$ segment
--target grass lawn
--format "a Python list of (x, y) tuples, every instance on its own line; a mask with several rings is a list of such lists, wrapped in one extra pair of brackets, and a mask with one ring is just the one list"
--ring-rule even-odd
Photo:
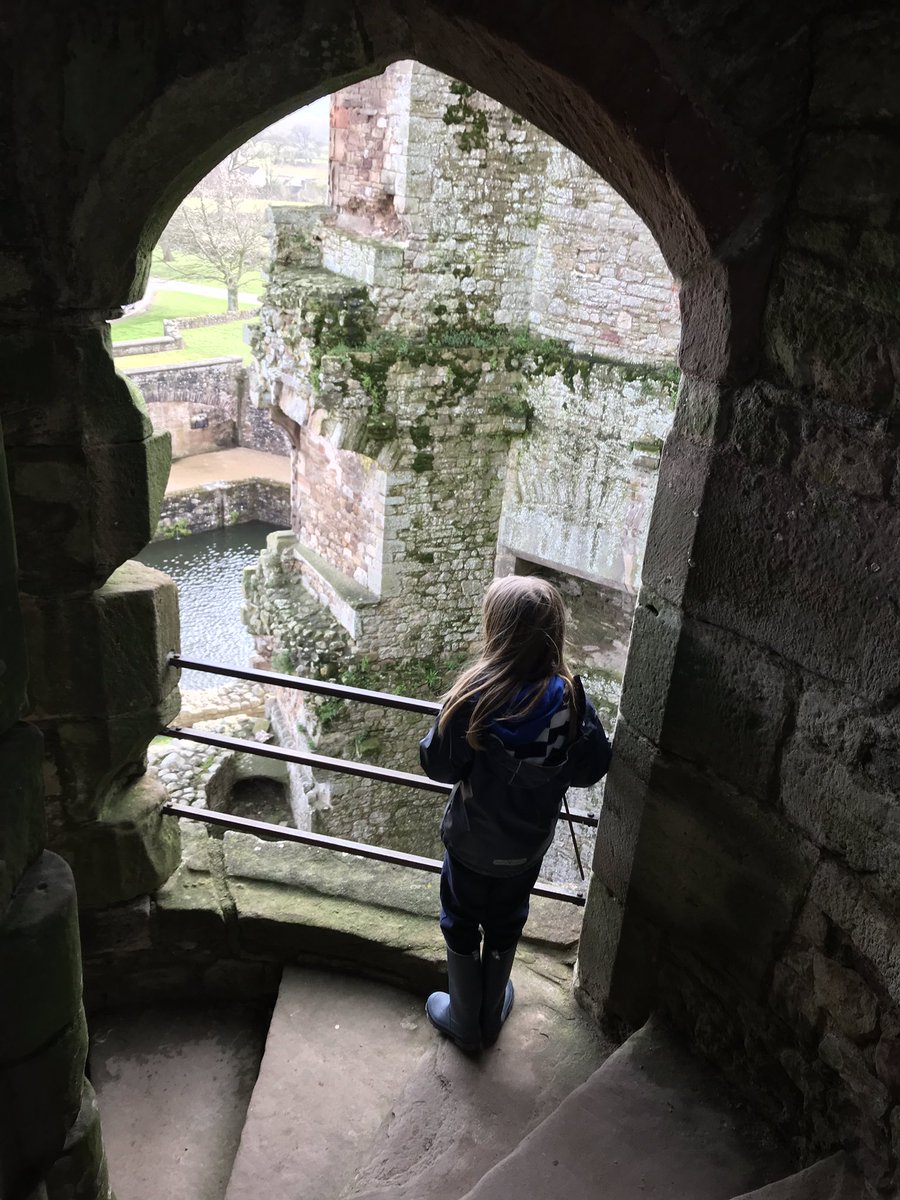
[(226, 312), (226, 300), (171, 291), (159, 291), (151, 307), (146, 313), (125, 318), (110, 325), (113, 342), (132, 340), (163, 335), (163, 319), (209, 315)]
[[(171, 364), (232, 355), (240, 355), (246, 363), (251, 359), (250, 348), (243, 341), (244, 321), (237, 321), (220, 325), (183, 331), (185, 349), (123, 357), (116, 359), (116, 366), (119, 371), (148, 367), (160, 367)], [(204, 299), (195, 297), (189, 299)]]
[[(153, 278), (188, 282), (224, 288), (222, 280), (211, 273), (209, 265), (197, 257), (184, 254), (174, 254), (171, 261), (167, 263), (163, 259), (161, 251), (157, 248), (153, 254), (151, 272)], [(260, 272), (256, 270), (246, 274), (241, 282), (240, 291), (259, 294), (263, 288)], [(219, 311), (213, 309), (207, 311)]]

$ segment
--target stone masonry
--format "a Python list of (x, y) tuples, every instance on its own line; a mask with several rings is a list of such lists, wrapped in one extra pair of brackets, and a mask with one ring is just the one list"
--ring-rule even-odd
[[(610, 620), (572, 648), (574, 659), (610, 723), (614, 720), (660, 451), (672, 417), (676, 374), (671, 361), (678, 330), (673, 283), (648, 232), (611, 189), (543, 134), (488, 98), (417, 64), (405, 63), (333, 97), (330, 209), (317, 212), (285, 208), (272, 211), (272, 261), (256, 340), (255, 393), (289, 424), (293, 445), (293, 544), (288, 572), (270, 566), (248, 581), (248, 616), (264, 654), (304, 674), (314, 670), (368, 686), (436, 697), (471, 651), (483, 589), (497, 571), (547, 569), (574, 598), (585, 588), (606, 597)], [(293, 804), (297, 819), (325, 832), (437, 855), (439, 806), (433, 796), (337, 776), (305, 773)], [(318, 703), (288, 693), (273, 700), (273, 725), (289, 743), (408, 770), (417, 769), (416, 745), (428, 722), (372, 708)], [(324, 660), (297, 633), (304, 626), (291, 573), (332, 619), (340, 653)], [(549, 877), (572, 878), (568, 833), (545, 864)], [(282, 600), (273, 606), (264, 595), (273, 585)]]
[[(166, 455), (113, 371), (104, 322), (141, 296), (154, 244), (178, 202), (224, 153), (300, 104), (413, 58), (490, 95), (557, 139), (609, 182), (649, 227), (680, 289), (679, 402), (662, 457), (578, 957), (577, 996), (593, 1014), (633, 1027), (660, 1009), (783, 1129), (804, 1161), (845, 1147), (865, 1170), (871, 1196), (894, 1197), (900, 1185), (898, 902), (896, 896), (900, 576), (898, 502), (900, 16), (883, 0), (807, 0), (802, 4), (703, 1), (473, 4), (467, 0), (318, 0), (302, 5), (171, 0), (110, 8), (87, 0), (82, 5), (8, 5), (0, 33), (4, 55), (0, 188), (0, 408), (9, 491), (0, 477), (0, 961), (2, 1018), (3, 1190), (17, 1200), (96, 1200), (109, 1194), (94, 1100), (85, 1079), (74, 889), (44, 840), (44, 782), (69, 816), (89, 886), (112, 883), (86, 925), (107, 963), (103, 998), (146, 997), (149, 974), (123, 966), (113, 947), (134, 912), (144, 913), (160, 939), (151, 977), (158, 995), (170, 994), (172, 954), (233, 998), (250, 971), (271, 977), (280, 962), (319, 956), (363, 971), (380, 937), (398, 963), (414, 955), (420, 934), (371, 902), (384, 886), (375, 873), (345, 872), (332, 892), (309, 890), (318, 916), (286, 918), (294, 887), (233, 890), (246, 962), (227, 965), (234, 911), (196, 903), (199, 888), (161, 879), (178, 849), (152, 803), (128, 813), (151, 733), (165, 717), (176, 682), (154, 651), (174, 622), (175, 598), (165, 580), (114, 572), (152, 535)], [(455, 91), (443, 110), (462, 163), (476, 154), (491, 175), (478, 99)], [(340, 240), (372, 278), (407, 252), (363, 232)], [(339, 935), (328, 917), (351, 880), (360, 897), (353, 936)], [(511, 305), (538, 255), (523, 251), (504, 273)], [(396, 165), (392, 194), (412, 200), (409, 159)], [(82, 765), (57, 786), (62, 744)], [(125, 684), (133, 656), (143, 663), (138, 692)], [(412, 314), (416, 331), (432, 326), (427, 302)], [(43, 637), (55, 618), (80, 636)], [(461, 197), (489, 203), (474, 184)]]

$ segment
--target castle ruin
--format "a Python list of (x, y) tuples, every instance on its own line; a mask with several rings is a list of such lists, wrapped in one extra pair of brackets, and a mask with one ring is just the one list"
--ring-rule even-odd
[[(678, 293), (650, 232), (614, 191), (574, 155), (500, 104), (422, 65), (404, 61), (332, 98), (330, 204), (325, 210), (277, 207), (270, 211), (272, 258), (255, 346), (256, 391), (293, 443), (292, 540), (280, 536), (248, 583), (248, 617), (266, 664), (386, 690), (435, 697), (472, 649), (482, 592), (495, 573), (544, 571), (560, 583), (570, 608), (573, 661), (611, 726), (615, 718), (662, 443), (671, 425), (677, 383)], [(436, 799), (379, 784), (294, 770), (294, 813), (303, 827), (418, 853), (438, 854)], [(281, 693), (272, 703), (274, 725), (284, 743), (415, 771), (422, 720)], [(548, 878), (571, 878), (566, 832), (544, 865)]]

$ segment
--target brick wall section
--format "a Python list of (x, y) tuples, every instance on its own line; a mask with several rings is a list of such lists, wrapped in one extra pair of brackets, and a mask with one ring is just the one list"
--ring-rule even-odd
[(411, 78), (407, 63), (391, 66), (382, 74), (336, 94), (332, 102), (330, 128), (330, 191), (337, 204), (366, 228), (394, 231), (405, 208), (405, 149), (407, 134), (409, 93)]
[(306, 428), (301, 431), (299, 447), (293, 461), (292, 506), (292, 527), (298, 534), (300, 542), (324, 558), (350, 579), (377, 596), (381, 593), (385, 513), (386, 476), (371, 457), (337, 449), (326, 439)]

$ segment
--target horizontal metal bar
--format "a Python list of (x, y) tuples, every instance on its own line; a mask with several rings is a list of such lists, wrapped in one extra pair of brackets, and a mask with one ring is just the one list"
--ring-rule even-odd
[[(197, 808), (173, 802), (162, 805), (162, 811), (169, 815), (198, 821), (222, 828), (269, 838), (314, 846), (356, 856), (437, 874), (441, 871), (442, 861), (385, 848), (236, 816), (207, 809)], [(580, 906), (585, 906), (585, 895), (551, 885), (537, 884), (531, 894)]]
[(446, 795), (452, 791), (452, 785), (432, 780), (425, 776), (293, 750), (278, 746), (271, 746), (264, 743), (236, 738), (207, 731), (198, 731), (176, 726), (162, 728), (160, 734), (243, 753), (255, 754), (261, 757), (296, 763), (393, 784), (417, 788)]
[[(242, 753), (329, 770), (386, 783), (398, 784), (448, 796), (454, 785), (432, 780), (426, 776), (303, 752), (207, 731), (200, 731), (178, 726), (169, 726), (161, 729), (159, 734)], [(598, 826), (598, 816), (573, 810), (568, 817), (571, 822), (591, 827)]]
[(440, 703), (347, 686), (322, 680), (316, 680), (280, 673), (221, 665), (185, 658), (171, 651), (167, 657), (168, 664), (179, 669), (189, 669), (327, 696), (391, 708), (411, 711), (433, 716), (440, 712)]

